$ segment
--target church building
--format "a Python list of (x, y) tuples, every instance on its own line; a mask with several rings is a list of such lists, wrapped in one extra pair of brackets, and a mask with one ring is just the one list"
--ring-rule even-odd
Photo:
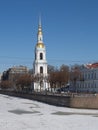
[(47, 67), (46, 52), (46, 48), (43, 42), (43, 35), (42, 30), (41, 19), (39, 19), (38, 31), (37, 36), (37, 43), (35, 47), (35, 52), (34, 67), (34, 75), (35, 79), (34, 84), (34, 90), (37, 91), (42, 91), (48, 89), (48, 84), (47, 80), (48, 78)]

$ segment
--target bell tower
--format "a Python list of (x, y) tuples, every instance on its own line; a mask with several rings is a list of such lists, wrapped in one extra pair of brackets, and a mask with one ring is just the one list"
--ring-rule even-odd
[(47, 77), (48, 76), (47, 71), (47, 65), (46, 54), (46, 50), (45, 46), (43, 42), (43, 35), (42, 30), (41, 19), (39, 19), (38, 31), (37, 36), (37, 43), (35, 47), (35, 53), (34, 68), (34, 73), (35, 79), (34, 86), (34, 90), (38, 91), (41, 90), (39, 91), (43, 90), (46, 90), (48, 88)]

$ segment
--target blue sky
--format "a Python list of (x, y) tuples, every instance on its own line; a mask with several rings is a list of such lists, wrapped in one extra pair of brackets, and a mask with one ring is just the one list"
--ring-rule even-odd
[(46, 45), (47, 53), (47, 58), (48, 64), (56, 66), (58, 66), (62, 64), (70, 65), (77, 64), (82, 64), (90, 62), (98, 61), (98, 0), (0, 0), (0, 72), (1, 72), (5, 70), (10, 67), (18, 65), (24, 65), (30, 68), (30, 70), (33, 66), (34, 56), (34, 49), (37, 42), (37, 38), (38, 20), (39, 14), (41, 13), (42, 20), (42, 24), (44, 43)]

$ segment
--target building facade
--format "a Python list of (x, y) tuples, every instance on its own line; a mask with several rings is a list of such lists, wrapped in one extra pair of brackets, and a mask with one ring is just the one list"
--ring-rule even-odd
[(82, 80), (77, 80), (76, 85), (76, 91), (79, 92), (98, 92), (98, 63), (93, 63), (95, 64), (88, 65), (84, 68), (81, 70), (81, 72)]
[(11, 68), (10, 68), (6, 71), (4, 71), (2, 76), (2, 80), (6, 80), (15, 81), (16, 77), (18, 76), (19, 78), (19, 75), (27, 74), (28, 72), (28, 68), (25, 66), (15, 66)]
[(24, 74), (27, 74), (29, 71), (27, 67), (25, 66), (17, 66), (10, 68), (9, 75), (9, 80), (14, 80), (16, 75), (17, 78), (17, 74), (19, 76), (20, 74), (20, 76)]
[(34, 85), (34, 90), (37, 91), (46, 90), (48, 87), (47, 76), (48, 78), (47, 67), (46, 52), (46, 48), (43, 42), (43, 35), (42, 31), (41, 20), (39, 20), (38, 30), (37, 39), (37, 43), (35, 47), (35, 52), (34, 67), (34, 74), (35, 78)]

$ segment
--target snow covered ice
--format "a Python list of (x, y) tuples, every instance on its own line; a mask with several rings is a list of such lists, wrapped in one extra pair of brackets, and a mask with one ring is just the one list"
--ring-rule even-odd
[(0, 130), (97, 130), (98, 128), (98, 110), (91, 110), (79, 109), (75, 109), (63, 107), (58, 107), (46, 104), (31, 100), (19, 98), (12, 97), (5, 95), (1, 95), (0, 93)]

